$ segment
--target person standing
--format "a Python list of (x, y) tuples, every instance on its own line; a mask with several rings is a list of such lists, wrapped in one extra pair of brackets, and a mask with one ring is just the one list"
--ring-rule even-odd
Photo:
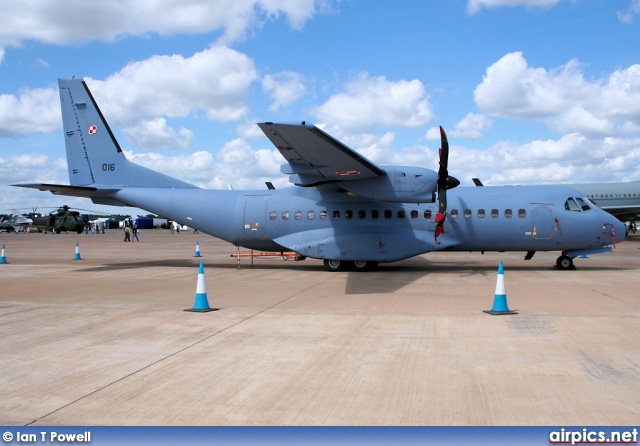
[(132, 234), (131, 241), (133, 241), (134, 237), (139, 243), (138, 232), (138, 228), (136, 224), (134, 223), (131, 229), (132, 230)]

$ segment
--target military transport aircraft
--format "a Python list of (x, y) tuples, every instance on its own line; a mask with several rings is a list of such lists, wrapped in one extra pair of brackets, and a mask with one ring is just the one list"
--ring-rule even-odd
[[(258, 125), (287, 161), (281, 169), (295, 186), (276, 190), (206, 190), (128, 161), (83, 79), (60, 79), (59, 83), (70, 185), (42, 184), (20, 184), (16, 186), (47, 190), (55, 194), (90, 198), (96, 204), (138, 207), (166, 217), (242, 247), (267, 251), (293, 251), (303, 256), (322, 259), (327, 270), (338, 271), (348, 268), (363, 272), (385, 262), (391, 262), (434, 251), (524, 251), (528, 260), (538, 251), (561, 251), (556, 264), (559, 269), (573, 268), (573, 259), (579, 255), (612, 251), (611, 245), (626, 239), (625, 225), (601, 209), (580, 192), (570, 188), (546, 186), (456, 187), (460, 182), (448, 174), (448, 144), (445, 133), (441, 128), (442, 145), (438, 172), (421, 167), (378, 166), (313, 125), (304, 123), (296, 125), (265, 122)], [(575, 202), (575, 209), (566, 204)]]

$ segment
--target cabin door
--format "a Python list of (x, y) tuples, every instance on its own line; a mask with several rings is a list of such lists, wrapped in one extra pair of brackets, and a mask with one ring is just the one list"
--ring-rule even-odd
[(250, 240), (262, 240), (266, 238), (266, 210), (268, 198), (264, 196), (248, 196), (245, 201), (244, 218), (244, 231), (245, 239)]
[(539, 240), (550, 240), (553, 234), (554, 222), (552, 212), (552, 205), (546, 204), (532, 204), (532, 222), (533, 226), (532, 231), (532, 238)]

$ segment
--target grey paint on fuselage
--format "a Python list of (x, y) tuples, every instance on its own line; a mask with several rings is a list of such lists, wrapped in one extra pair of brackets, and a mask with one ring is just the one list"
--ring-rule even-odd
[[(50, 191), (55, 194), (86, 197), (99, 204), (138, 207), (202, 231), (238, 246), (265, 251), (294, 251), (302, 255), (325, 260), (325, 268), (334, 272), (341, 268), (332, 261), (348, 261), (361, 270), (366, 269), (363, 263), (391, 262), (433, 251), (527, 251), (527, 260), (537, 251), (562, 251), (557, 264), (565, 270), (572, 266), (571, 258), (582, 253), (602, 252), (625, 238), (625, 225), (603, 210), (589, 205), (569, 211), (568, 198), (588, 200), (579, 191), (563, 187), (542, 186), (512, 187), (454, 187), (459, 183), (446, 172), (446, 161), (441, 161), (442, 174), (426, 168), (406, 166), (377, 166), (319, 129), (304, 122), (300, 125), (265, 123), (258, 124), (287, 162), (282, 168), (296, 186), (275, 190), (207, 190), (132, 163), (126, 159), (84, 81), (80, 79), (61, 80), (59, 82), (70, 185), (24, 184), (18, 186)], [(444, 225), (435, 225), (438, 203), (443, 204), (440, 216), (445, 216)], [(441, 128), (443, 148), (449, 146)]]
[[(259, 250), (275, 251), (292, 249), (306, 256), (323, 258), (319, 248), (323, 241), (333, 236), (343, 234), (347, 237), (362, 237), (363, 241), (379, 247), (368, 260), (384, 262), (393, 261), (432, 251), (444, 250), (465, 251), (537, 251), (599, 248), (612, 242), (604, 223), (614, 223), (615, 219), (595, 208), (584, 211), (567, 211), (563, 205), (569, 197), (582, 197), (578, 191), (567, 188), (544, 186), (522, 186), (518, 187), (459, 187), (449, 192), (449, 215), (447, 228), (436, 246), (434, 238), (436, 203), (382, 203), (351, 196), (329, 189), (291, 187), (273, 191), (223, 191), (199, 189), (157, 189), (124, 187), (113, 196), (119, 200), (161, 215), (169, 215), (177, 221), (239, 246)], [(363, 248), (346, 255), (334, 253), (334, 257), (346, 260), (357, 260), (373, 253)], [(388, 243), (402, 243), (413, 248), (393, 249)], [(380, 237), (385, 246), (380, 247), (369, 235)], [(260, 202), (264, 206), (246, 207), (249, 202)], [(538, 209), (546, 209), (537, 223)], [(371, 216), (374, 210), (378, 210), (378, 219)], [(391, 218), (385, 218), (385, 211), (391, 211)], [(282, 239), (290, 241), (285, 245), (277, 242)], [(334, 218), (334, 210), (339, 212), (339, 218)], [(399, 211), (404, 211), (404, 218), (399, 218)], [(430, 211), (430, 217), (425, 219), (425, 211)], [(506, 210), (511, 210), (511, 217), (506, 216)], [(321, 218), (322, 211), (326, 211), (326, 218)], [(484, 212), (484, 217), (479, 217), (479, 210)], [(288, 213), (288, 219), (283, 219), (283, 213)], [(619, 226), (619, 236), (625, 233)], [(269, 216), (275, 211), (275, 219)]]

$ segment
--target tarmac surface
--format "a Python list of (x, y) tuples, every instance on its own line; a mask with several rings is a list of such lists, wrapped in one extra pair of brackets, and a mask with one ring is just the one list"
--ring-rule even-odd
[[(552, 271), (557, 253), (537, 253), (531, 261), (523, 261), (524, 253), (433, 253), (382, 266), (372, 272), (325, 272), (319, 260), (256, 259), (253, 266), (243, 257), (240, 270), (234, 257), (236, 247), (203, 234), (172, 234), (167, 230), (142, 230), (139, 242), (123, 243), (123, 231), (111, 230), (104, 234), (0, 234), (0, 243), (5, 243), (7, 264), (0, 264), (0, 425), (637, 425), (640, 413), (640, 234), (631, 236), (612, 253), (576, 260), (577, 271)], [(508, 305), (520, 314), (492, 316), (482, 312), (493, 306), (499, 261), (504, 263)], [(182, 311), (194, 305), (199, 261), (203, 261), (209, 305), (220, 310), (201, 314)], [(203, 257), (194, 257), (197, 240)], [(77, 241), (82, 260), (74, 260)]]

